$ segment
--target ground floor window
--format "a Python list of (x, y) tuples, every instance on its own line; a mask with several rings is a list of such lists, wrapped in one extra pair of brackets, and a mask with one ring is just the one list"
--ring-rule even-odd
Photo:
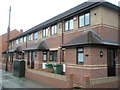
[(77, 51), (77, 64), (85, 63), (84, 62), (84, 57), (83, 48), (78, 48)]
[(47, 51), (43, 51), (43, 61), (47, 61)]
[(50, 61), (57, 61), (57, 51), (50, 51)]

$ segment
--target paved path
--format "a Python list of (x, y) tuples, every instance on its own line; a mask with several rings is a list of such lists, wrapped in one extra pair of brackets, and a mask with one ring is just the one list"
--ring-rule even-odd
[(19, 78), (15, 76), (13, 76), (13, 74), (9, 72), (3, 71), (5, 70), (0, 69), (0, 90), (1, 90), (2, 87), (7, 88), (51, 88), (51, 89), (55, 87), (53, 87), (39, 82), (37, 82), (23, 77), (21, 78)]

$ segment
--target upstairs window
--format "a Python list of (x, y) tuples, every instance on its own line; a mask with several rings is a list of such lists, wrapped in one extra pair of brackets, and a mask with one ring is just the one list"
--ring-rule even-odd
[(72, 30), (73, 28), (73, 19), (72, 19), (65, 21), (65, 31)]
[(20, 43), (23, 43), (23, 38), (20, 38)]
[(19, 44), (18, 39), (16, 41), (16, 45)]
[(48, 28), (44, 29), (42, 31), (42, 37), (47, 37), (48, 35)]
[(79, 16), (79, 27), (81, 27), (86, 26), (90, 24), (90, 14), (88, 13), (84, 14)]
[(57, 34), (57, 25), (55, 25), (51, 27), (51, 35), (53, 35)]
[(50, 54), (50, 61), (57, 61), (57, 51), (51, 51)]
[(34, 40), (37, 40), (38, 38), (38, 32), (34, 33)]
[(32, 34), (28, 35), (28, 40), (31, 41), (32, 39)]
[(23, 39), (24, 44), (26, 41), (26, 35)]
[(77, 64), (85, 63), (84, 62), (84, 57), (83, 48), (78, 48), (77, 51)]
[(14, 46), (14, 41), (12, 41), (12, 46)]

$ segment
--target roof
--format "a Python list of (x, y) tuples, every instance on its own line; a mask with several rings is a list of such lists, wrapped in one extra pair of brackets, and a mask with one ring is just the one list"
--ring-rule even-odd
[(42, 23), (37, 25), (23, 33), (9, 40), (10, 41), (15, 40), (19, 38), (32, 33), (44, 28), (50, 26), (48, 25), (56, 24), (56, 23), (66, 19), (75, 15), (76, 15), (81, 12), (88, 10), (90, 10), (90, 9), (100, 5), (104, 5), (109, 7), (112, 8), (117, 9), (115, 10), (120, 10), (120, 7), (119, 7), (108, 2), (85, 2), (73, 8), (71, 8), (71, 9), (56, 16)]
[(46, 41), (40, 40), (39, 41), (24, 49), (24, 51), (28, 51), (41, 50), (48, 50), (48, 47), (46, 43), (44, 42)]
[(112, 46), (118, 46), (120, 45), (116, 42), (112, 41), (104, 40), (92, 30), (91, 29), (87, 29), (87, 30), (83, 32), (82, 31), (80, 35), (71, 40), (67, 43), (62, 46), (63, 47), (69, 47), (73, 46), (86, 45), (105, 45), (109, 46), (107, 45)]
[(22, 52), (21, 46), (17, 46), (16, 48), (9, 50), (9, 53), (18, 52)]

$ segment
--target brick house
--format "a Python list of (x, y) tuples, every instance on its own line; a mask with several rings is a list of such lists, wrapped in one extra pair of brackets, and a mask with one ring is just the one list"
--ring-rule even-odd
[[(4, 34), (0, 36), (0, 41), (1, 43), (0, 46), (1, 44), (0, 49), (0, 54), (1, 52), (0, 57), (0, 61), (2, 58), (2, 52), (4, 52), (7, 48), (7, 42), (6, 44), (7, 38), (7, 33)], [(16, 36), (24, 32), (23, 31), (22, 29), (19, 31), (15, 29), (15, 30), (10, 31), (10, 39), (11, 39)]]
[[(118, 36), (119, 36), (120, 30), (120, 7), (119, 7), (108, 2), (85, 2), (65, 12), (46, 21), (38, 25), (19, 35), (11, 39), (10, 40), (10, 55), (13, 55), (12, 61), (15, 59), (24, 59), (27, 63), (27, 67), (34, 70), (34, 69), (38, 69), (43, 68), (45, 63), (60, 64), (64, 64), (64, 70), (63, 70), (65, 74), (70, 73), (74, 74), (73, 75), (73, 83), (85, 87), (102, 87), (100, 86), (107, 87), (118, 87), (118, 80), (116, 80), (117, 77), (119, 72), (120, 64), (118, 60), (120, 60), (120, 55), (119, 57), (120, 50), (119, 48), (120, 44)], [(84, 83), (86, 76), (88, 80), (90, 80), (94, 83), (87, 85), (89, 86), (84, 86), (85, 82)], [(100, 82), (96, 82), (97, 80), (101, 80)], [(31, 78), (33, 77), (37, 79), (34, 75)], [(105, 80), (109, 82), (107, 82), (103, 81)]]

